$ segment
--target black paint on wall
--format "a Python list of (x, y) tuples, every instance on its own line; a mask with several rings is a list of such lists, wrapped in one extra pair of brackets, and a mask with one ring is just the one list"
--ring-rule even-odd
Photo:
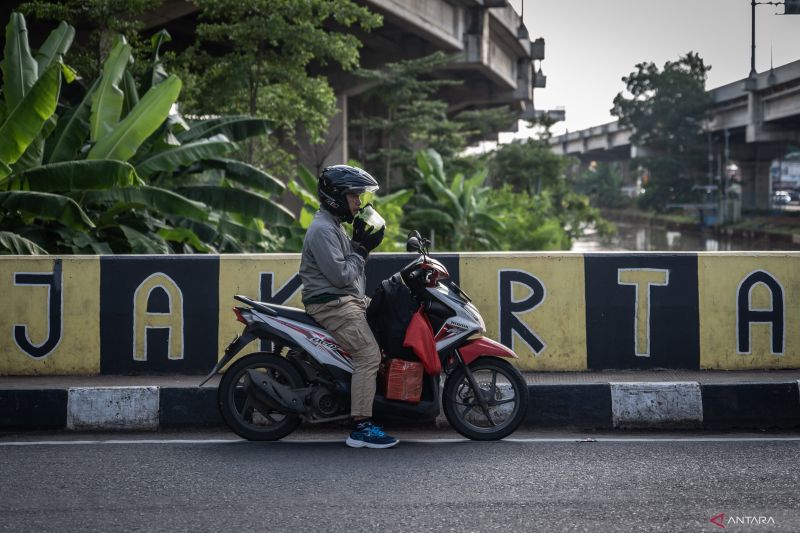
[[(693, 254), (595, 254), (585, 256), (586, 325), (587, 331), (587, 360), (589, 369), (633, 369), (666, 368), (698, 369), (700, 357), (697, 264), (697, 256)], [(619, 284), (620, 269), (632, 269), (665, 270), (669, 271), (668, 284), (664, 286), (654, 285), (648, 288)], [(639, 345), (639, 351), (648, 355), (637, 355), (636, 310), (637, 289), (640, 297), (649, 297), (649, 343), (646, 347)]]
[[(100, 332), (101, 374), (189, 373), (205, 373), (217, 362), (217, 350), (219, 300), (218, 294), (219, 262), (218, 256), (172, 256), (168, 257), (146, 256), (102, 256), (101, 260), (100, 301)], [(134, 296), (137, 288), (153, 273), (161, 273), (171, 278), (180, 289), (183, 300), (183, 359), (168, 360), (168, 330), (163, 328), (147, 329), (147, 361), (134, 360), (133, 348), (134, 326)], [(156, 287), (147, 303), (147, 312), (165, 312), (169, 307), (166, 291)]]

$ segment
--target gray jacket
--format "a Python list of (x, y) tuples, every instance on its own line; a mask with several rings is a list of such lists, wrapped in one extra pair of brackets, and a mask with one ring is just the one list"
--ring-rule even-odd
[(316, 214), (304, 238), (299, 274), (303, 283), (302, 296), (304, 301), (311, 297), (323, 294), (351, 295), (361, 298), (365, 293), (365, 259), (353, 251), (350, 239), (342, 227), (340, 219), (324, 209), (319, 209)]

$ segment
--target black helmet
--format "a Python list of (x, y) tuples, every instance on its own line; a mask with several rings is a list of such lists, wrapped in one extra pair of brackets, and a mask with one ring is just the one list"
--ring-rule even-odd
[(379, 189), (377, 181), (367, 172), (359, 168), (346, 165), (335, 165), (324, 168), (318, 178), (318, 195), (322, 206), (334, 215), (346, 222), (351, 222), (354, 218), (350, 211), (346, 197), (347, 193), (360, 194), (366, 192), (373, 192)]

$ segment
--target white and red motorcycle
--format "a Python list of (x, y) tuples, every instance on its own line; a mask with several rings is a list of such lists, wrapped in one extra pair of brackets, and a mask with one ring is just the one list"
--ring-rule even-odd
[[(252, 341), (263, 340), (272, 342), (273, 350), (252, 353), (240, 358), (225, 371), (218, 388), (218, 403), (223, 419), (235, 433), (248, 440), (276, 440), (287, 436), (304, 421), (314, 423), (349, 418), (350, 382), (353, 369), (350, 357), (324, 328), (303, 310), (256, 301), (237, 294), (234, 298), (247, 306), (234, 308), (237, 319), (245, 325), (243, 333), (232, 341), (201, 387), (223, 368)], [(429, 256), (429, 242), (413, 231), (407, 242), (407, 250), (419, 253), (418, 257), (392, 277), (405, 283), (419, 302), (433, 329), (436, 350), (444, 375), (443, 389), (440, 375), (423, 375), (421, 396), (416, 403), (387, 399), (379, 386), (374, 405), (375, 417), (415, 418), (429, 421), (438, 415), (440, 402), (450, 426), (466, 437), (477, 440), (497, 440), (512, 434), (525, 418), (528, 405), (528, 390), (523, 375), (507, 361), (517, 357), (510, 349), (484, 336), (485, 324), (478, 310), (463, 291), (451, 281), (444, 265)]]

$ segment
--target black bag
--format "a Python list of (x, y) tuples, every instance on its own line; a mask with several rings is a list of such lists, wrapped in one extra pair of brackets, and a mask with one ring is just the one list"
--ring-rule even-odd
[(382, 282), (376, 290), (367, 309), (367, 320), (374, 335), (387, 357), (409, 360), (417, 360), (416, 354), (409, 348), (402, 347), (407, 328), (413, 315), (420, 305), (400, 278), (398, 273)]

